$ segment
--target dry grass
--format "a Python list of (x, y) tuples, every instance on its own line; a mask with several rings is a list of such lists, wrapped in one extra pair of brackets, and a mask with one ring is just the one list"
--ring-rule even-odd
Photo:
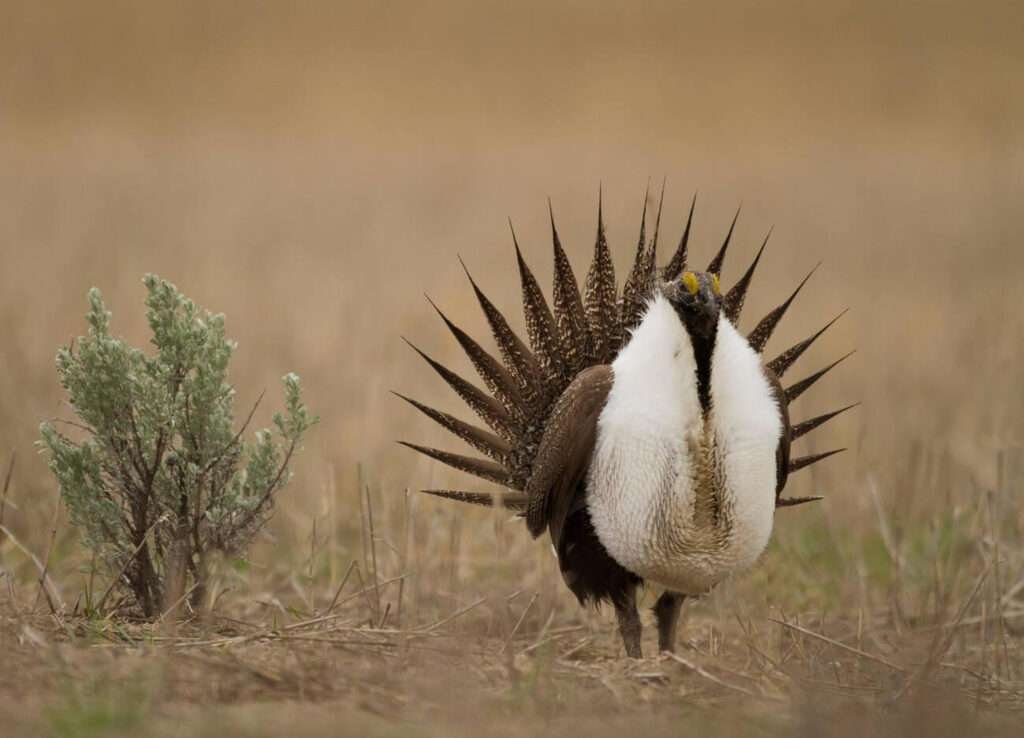
[[(983, 730), (990, 735), (1016, 735), (1024, 705), (1024, 553), (1019, 489), (1002, 480), (1020, 479), (1024, 452), (1001, 454), (1000, 486), (943, 510), (924, 503), (934, 518), (896, 517), (870, 476), (862, 495), (878, 500), (874, 522), (855, 529), (830, 526), (826, 509), (781, 513), (778, 533), (758, 570), (689, 605), (680, 654), (637, 661), (625, 660), (610, 617), (579, 609), (560, 585), (550, 556), (503, 513), (474, 510), (464, 519), (434, 502), (379, 491), (340, 496), (325, 492), (323, 515), (312, 520), (307, 540), (262, 548), (249, 564), (226, 561), (218, 574), (214, 611), (182, 622), (132, 623), (116, 613), (83, 613), (90, 581), (73, 576), (74, 553), (61, 556), (63, 596), (52, 583), (53, 609), (40, 596), (44, 562), (13, 538), (3, 539), (5, 597), (0, 602), (6, 666), (0, 678), (0, 714), (26, 735), (232, 734), (261, 735), (475, 735), (483, 724), (496, 735), (578, 732), (612, 736), (631, 724), (646, 734), (956, 735)], [(913, 497), (930, 487), (928, 475), (918, 468), (901, 487)], [(359, 511), (363, 522), (339, 519), (333, 505)], [(60, 548), (70, 548), (73, 535), (64, 528)]]
[[(169, 8), (7, 2), (0, 5), (0, 26), (17, 29), (0, 48), (0, 331), (0, 464), (5, 482), (0, 503), (0, 726), (14, 735), (449, 735), (566, 733), (668, 735), (1016, 735), (1024, 690), (1024, 395), (1020, 391), (1024, 322), (1020, 301), (1024, 98), (1010, 93), (1024, 71), (1019, 11), (1013, 3), (958, 4), (719, 4), (496, 9), (458, 2), (436, 13), (393, 2), (369, 10), (338, 3), (265, 4), (244, 14), (224, 3), (178, 3)], [(552, 196), (564, 243), (579, 268), (593, 236), (596, 185), (603, 181), (610, 238), (621, 270), (634, 244), (644, 184), (665, 174), (670, 178), (665, 230), (678, 234), (691, 191), (701, 190), (695, 236), (698, 259), (710, 254), (740, 200), (744, 206), (724, 280), (734, 279), (770, 225), (776, 229), (746, 311), (748, 319), (774, 304), (816, 260), (826, 260), (772, 346), (781, 349), (849, 305), (851, 312), (801, 361), (800, 374), (855, 346), (859, 355), (798, 402), (797, 419), (858, 399), (865, 403), (803, 442), (808, 453), (844, 444), (850, 451), (792, 479), (790, 493), (827, 495), (825, 503), (779, 513), (773, 542), (760, 567), (688, 607), (680, 659), (623, 660), (609, 613), (582, 612), (564, 590), (545, 542), (532, 542), (515, 520), (405, 493), (458, 479), (394, 446), (396, 437), (450, 443), (386, 392), (392, 388), (459, 407), (398, 339), (409, 334), (437, 357), (461, 361), (420, 298), (425, 289), (468, 330), (485, 329), (455, 256), (460, 252), (498, 305), (515, 306), (516, 285), (504, 218), (510, 214), (539, 278), (549, 278), (545, 196)], [(233, 377), (245, 406), (292, 368), (302, 374), (312, 408), (322, 416), (270, 529), (248, 562), (222, 562), (211, 616), (145, 627), (108, 614), (84, 614), (107, 590), (55, 504), (54, 484), (32, 446), (40, 419), (68, 416), (52, 365), (56, 346), (82, 331), (86, 289), (97, 284), (115, 312), (114, 326), (135, 343), (144, 341), (141, 274), (155, 270), (228, 318), (228, 333), (241, 341)]]

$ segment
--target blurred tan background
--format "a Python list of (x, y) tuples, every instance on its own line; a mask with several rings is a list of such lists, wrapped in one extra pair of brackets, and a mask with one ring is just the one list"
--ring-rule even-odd
[(480, 335), (485, 329), (455, 256), (461, 253), (489, 295), (518, 318), (517, 281), (505, 217), (512, 217), (531, 264), (546, 285), (551, 274), (546, 198), (551, 196), (569, 254), (583, 271), (594, 234), (598, 183), (603, 183), (609, 232), (621, 275), (634, 247), (645, 185), (668, 177), (663, 244), (677, 240), (691, 194), (699, 190), (694, 252), (702, 263), (717, 246), (737, 205), (744, 205), (724, 279), (729, 285), (772, 225), (775, 232), (746, 311), (746, 326), (782, 298), (815, 261), (825, 260), (770, 348), (778, 352), (848, 305), (853, 311), (792, 372), (796, 378), (854, 346), (859, 355), (802, 399), (796, 418), (863, 398), (860, 413), (836, 421), (812, 443), (850, 445), (850, 453), (792, 481), (793, 494), (827, 491), (830, 517), (863, 511), (867, 475), (896, 483), (915, 454), (934, 452), (955, 461), (942, 479), (993, 485), (995, 450), (1022, 442), (1021, 397), (1024, 155), (1024, 12), (1017, 3), (497, 3), (24, 2), (1, 0), (0, 20), (0, 460), (19, 455), (10, 526), (39, 541), (55, 487), (33, 447), (40, 419), (70, 416), (52, 366), (56, 347), (83, 332), (87, 289), (101, 287), (121, 334), (145, 343), (141, 277), (148, 270), (171, 279), (202, 305), (227, 314), (229, 333), (240, 343), (233, 369), (243, 413), (264, 387), (263, 421), (279, 402), (279, 376), (299, 372), (322, 424), (311, 436), (275, 525), (308, 524), (328, 490), (354, 486), (357, 465), (382, 494), (459, 480), (391, 443), (398, 436), (458, 447), (386, 391), (396, 388), (450, 409), (458, 407), (443, 384), (400, 341), (401, 334), (472, 373), (421, 296), (428, 291), (461, 325)]

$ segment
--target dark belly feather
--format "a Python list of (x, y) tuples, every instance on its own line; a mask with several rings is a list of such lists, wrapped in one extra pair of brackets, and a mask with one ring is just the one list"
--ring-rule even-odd
[(638, 583), (642, 582), (641, 578), (623, 567), (613, 559), (599, 539), (594, 528), (585, 501), (585, 490), (582, 484), (577, 489), (577, 499), (584, 503), (575, 505), (566, 518), (556, 548), (560, 569), (565, 583), (583, 606), (589, 603), (597, 606), (606, 601), (616, 604), (625, 603)]

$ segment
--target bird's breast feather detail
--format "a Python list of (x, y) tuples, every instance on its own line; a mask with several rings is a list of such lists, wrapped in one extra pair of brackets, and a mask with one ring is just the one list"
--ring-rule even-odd
[(663, 298), (655, 298), (631, 340), (613, 364), (615, 380), (598, 424), (598, 435), (588, 479), (588, 504), (599, 537), (615, 558), (642, 577), (700, 592), (736, 569), (754, 562), (763, 549), (771, 532), (774, 506), (775, 455), (782, 424), (777, 404), (761, 368), (759, 357), (724, 317), (721, 321), (712, 364), (712, 410), (704, 415), (697, 396), (693, 352), (687, 335)]

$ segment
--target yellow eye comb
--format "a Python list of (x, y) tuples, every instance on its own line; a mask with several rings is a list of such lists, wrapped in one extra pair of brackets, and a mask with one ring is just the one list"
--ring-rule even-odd
[(696, 295), (699, 290), (699, 282), (696, 276), (693, 272), (684, 272), (681, 278), (683, 284), (691, 295)]

